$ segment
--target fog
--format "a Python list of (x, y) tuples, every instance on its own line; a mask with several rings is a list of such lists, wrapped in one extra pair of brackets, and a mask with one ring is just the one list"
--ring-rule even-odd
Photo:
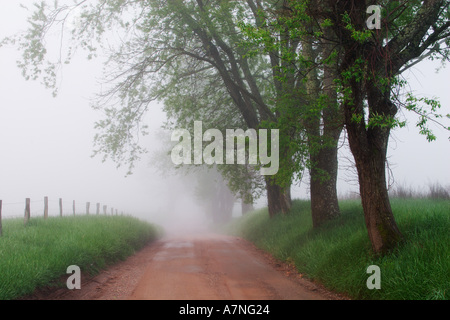
[[(0, 52), (0, 198), (3, 202), (3, 217), (23, 216), (25, 198), (31, 198), (31, 213), (39, 216), (43, 211), (43, 198), (48, 195), (50, 203), (50, 214), (58, 214), (58, 199), (63, 198), (64, 214), (71, 214), (74, 199), (78, 212), (85, 212), (86, 202), (91, 202), (90, 213), (95, 212), (96, 203), (100, 203), (118, 211), (167, 226), (170, 221), (175, 229), (179, 229), (209, 222), (202, 208), (193, 197), (194, 184), (190, 184), (174, 175), (164, 176), (152, 160), (152, 155), (165, 146), (159, 135), (165, 116), (159, 104), (153, 104), (147, 116), (151, 134), (140, 142), (149, 151), (138, 164), (132, 175), (126, 176), (127, 168), (118, 168), (110, 160), (103, 163), (101, 157), (91, 157), (93, 152), (94, 122), (102, 118), (102, 114), (90, 108), (90, 100), (97, 91), (102, 66), (96, 61), (85, 61), (81, 55), (71, 64), (64, 67), (63, 76), (60, 80), (58, 97), (53, 98), (51, 92), (37, 82), (25, 81), (16, 65), (20, 54), (12, 47), (2, 47)], [(411, 120), (407, 127), (393, 132), (389, 150), (391, 169), (396, 182), (417, 188), (426, 189), (429, 184), (437, 182), (448, 187), (450, 180), (449, 160), (450, 156), (448, 132), (437, 126), (431, 126), (438, 138), (436, 142), (428, 143), (415, 127), (415, 117), (404, 114)], [(443, 114), (450, 114), (449, 69), (444, 69), (435, 74), (436, 63), (424, 62), (406, 73), (413, 92), (431, 97), (440, 97)], [(0, 0), (0, 39), (25, 28), (26, 13), (16, 1)], [(344, 160), (341, 165), (338, 187), (340, 194), (358, 191), (354, 174), (346, 169)], [(293, 188), (293, 197), (308, 198), (307, 178)], [(265, 198), (259, 200), (257, 207), (266, 206)], [(346, 148), (342, 146), (341, 154), (349, 156)]]

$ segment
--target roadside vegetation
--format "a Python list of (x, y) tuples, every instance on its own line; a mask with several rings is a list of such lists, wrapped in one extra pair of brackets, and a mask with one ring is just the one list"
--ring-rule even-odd
[[(393, 212), (405, 237), (404, 243), (387, 255), (378, 257), (373, 253), (364, 223), (364, 217), (360, 200), (344, 200), (340, 202), (341, 216), (317, 229), (313, 229), (311, 218), (309, 201), (295, 200), (290, 214), (284, 216), (280, 215), (271, 219), (267, 213), (267, 209), (260, 209), (238, 219), (229, 226), (229, 232), (247, 239), (280, 260), (293, 264), (304, 277), (319, 282), (329, 289), (342, 294), (352, 299), (427, 300), (448, 300), (450, 296), (450, 200), (445, 199), (407, 198), (393, 198), (392, 203)], [(371, 274), (366, 272), (369, 265), (378, 265), (381, 273), (381, 289), (368, 289), (366, 283)]]
[(149, 242), (159, 237), (161, 230), (156, 226), (129, 216), (74, 216), (70, 217), (33, 218), (25, 227), (22, 219), (7, 219), (3, 221), (3, 235), (0, 239), (0, 300), (16, 299), (22, 296), (33, 293), (36, 288), (58, 285), (58, 281), (62, 276), (66, 275), (67, 267), (73, 265), (79, 266), (82, 272), (92, 275), (111, 264), (124, 259), (129, 256)]

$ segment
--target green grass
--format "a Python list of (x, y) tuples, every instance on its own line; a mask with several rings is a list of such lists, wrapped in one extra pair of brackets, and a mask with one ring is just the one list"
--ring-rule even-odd
[(68, 265), (78, 265), (83, 273), (93, 274), (110, 264), (124, 259), (149, 242), (157, 238), (160, 232), (159, 227), (128, 216), (72, 216), (70, 217), (54, 217), (46, 219), (40, 218), (31, 219), (25, 228), (23, 224), (23, 219), (7, 219), (3, 221), (3, 235), (0, 239), (0, 300), (15, 299), (33, 292), (36, 288), (54, 285), (66, 272)]
[[(406, 200), (392, 199), (391, 203), (397, 223), (405, 238), (404, 242), (395, 252), (380, 258), (373, 255), (364, 222), (363, 213), (359, 201), (347, 200), (340, 203), (342, 216), (317, 230), (312, 229), (310, 203), (306, 201), (294, 200), (292, 212), (286, 216), (278, 216), (269, 220), (267, 210), (263, 209), (247, 215), (232, 223), (228, 232), (248, 239), (277, 258), (295, 264), (299, 272), (336, 292), (344, 294), (352, 299), (427, 300), (448, 300), (450, 296), (450, 201), (441, 200), (413, 199)], [(381, 289), (368, 290), (366, 283), (370, 274), (366, 273), (368, 265), (378, 265), (381, 271)]]

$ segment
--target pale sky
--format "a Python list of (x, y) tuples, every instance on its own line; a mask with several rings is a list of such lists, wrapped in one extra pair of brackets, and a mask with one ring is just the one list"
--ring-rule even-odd
[[(177, 190), (155, 173), (155, 169), (148, 166), (149, 159), (144, 158), (132, 176), (125, 178), (126, 168), (116, 169), (115, 164), (110, 162), (102, 163), (100, 157), (91, 158), (93, 148), (94, 122), (102, 117), (91, 109), (89, 100), (97, 90), (97, 78), (101, 76), (100, 67), (94, 62), (84, 61), (81, 57), (72, 65), (65, 66), (64, 77), (60, 82), (58, 98), (53, 98), (50, 92), (37, 82), (25, 81), (15, 63), (19, 56), (13, 48), (0, 48), (0, 197), (4, 204), (3, 212), (7, 216), (11, 207), (11, 215), (22, 215), (24, 206), (24, 199), (28, 197), (35, 203), (34, 210), (40, 214), (44, 196), (48, 196), (53, 206), (57, 207), (58, 198), (63, 198), (65, 211), (71, 212), (72, 201), (76, 200), (77, 207), (84, 211), (86, 202), (91, 201), (91, 213), (95, 208), (95, 203), (99, 202), (122, 211), (142, 216), (148, 212), (156, 212), (170, 203), (176, 202), (186, 209), (182, 199), (176, 199), (167, 192)], [(445, 186), (450, 186), (450, 145), (448, 132), (433, 126), (439, 141), (428, 143), (410, 121), (407, 128), (395, 131), (391, 140), (389, 153), (392, 170), (396, 181), (404, 184), (427, 189), (430, 183), (438, 182)], [(448, 68), (435, 73), (436, 63), (425, 62), (415, 67), (409, 74), (411, 88), (418, 94), (439, 97), (443, 107), (441, 111), (444, 115), (450, 113), (450, 72)], [(0, 39), (24, 28), (26, 14), (17, 1), (0, 0)], [(148, 117), (151, 129), (156, 133), (165, 116), (156, 105)], [(346, 172), (339, 175), (339, 192), (357, 188), (346, 184)], [(151, 135), (144, 145), (152, 151), (160, 147), (155, 134)], [(294, 187), (294, 196), (307, 197), (306, 186)]]

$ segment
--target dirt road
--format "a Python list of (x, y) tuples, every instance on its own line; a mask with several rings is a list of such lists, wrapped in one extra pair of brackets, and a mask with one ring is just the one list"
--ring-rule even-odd
[(207, 233), (202, 233), (189, 236), (164, 238), (148, 246), (128, 259), (115, 265), (93, 278), (83, 277), (81, 290), (70, 290), (63, 288), (56, 290), (40, 290), (29, 299), (107, 300), (117, 299), (124, 300), (288, 300), (310, 300), (339, 299), (339, 297), (304, 279), (291, 267), (275, 260), (243, 239)]

